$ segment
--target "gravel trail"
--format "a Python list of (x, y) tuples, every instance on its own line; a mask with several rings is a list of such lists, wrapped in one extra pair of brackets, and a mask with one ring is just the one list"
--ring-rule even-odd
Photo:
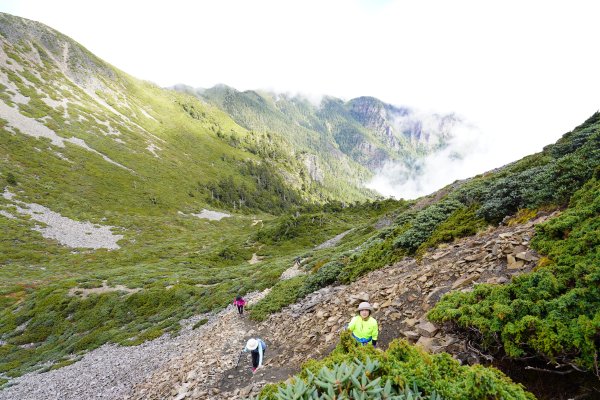
[[(182, 322), (184, 326), (178, 336), (172, 337), (167, 334), (138, 346), (123, 346), (108, 344), (88, 353), (79, 361), (71, 365), (55, 370), (43, 373), (29, 373), (13, 380), (10, 387), (0, 391), (0, 400), (41, 400), (54, 399), (58, 400), (83, 399), (128, 399), (134, 387), (148, 378), (156, 371), (172, 360), (194, 350), (203, 335), (209, 335), (215, 325), (226, 315), (234, 312), (234, 307), (230, 305), (219, 313), (211, 315), (199, 315)], [(202, 318), (210, 319), (207, 323), (194, 330), (191, 327)], [(245, 297), (249, 300), (261, 295), (253, 292)]]

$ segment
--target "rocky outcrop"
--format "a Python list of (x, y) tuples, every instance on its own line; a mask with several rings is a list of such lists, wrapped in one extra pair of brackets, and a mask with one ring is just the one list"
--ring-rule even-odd
[[(396, 151), (401, 149), (401, 144), (398, 139), (394, 134), (394, 129), (388, 118), (388, 112), (384, 103), (372, 97), (360, 97), (350, 101), (349, 106), (351, 114), (362, 126), (377, 133), (384, 143)], [(395, 115), (399, 117), (408, 115), (409, 109), (392, 107), (388, 105), (389, 110)]]
[(388, 147), (396, 151), (400, 151), (418, 147), (430, 150), (442, 144), (446, 140), (450, 138), (452, 130), (461, 121), (452, 114), (445, 115), (433, 114), (425, 114), (419, 115), (409, 108), (399, 107), (384, 103), (372, 97), (360, 97), (349, 101), (348, 106), (351, 114), (361, 125), (370, 130), (376, 132), (380, 140)]
[(318, 159), (316, 155), (312, 154), (305, 154), (303, 157), (303, 162), (308, 172), (311, 179), (317, 182), (322, 183), (324, 178), (324, 174), (322, 170), (319, 166)]

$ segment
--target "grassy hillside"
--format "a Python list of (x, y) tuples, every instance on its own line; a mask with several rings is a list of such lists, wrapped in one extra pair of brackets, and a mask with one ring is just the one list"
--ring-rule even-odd
[[(51, 361), (58, 365), (73, 361), (80, 353), (109, 341), (131, 345), (180, 328), (179, 319), (226, 305), (234, 295), (271, 286), (298, 253), (348, 228), (348, 217), (338, 220), (337, 211), (323, 213), (320, 232), (284, 248), (258, 243), (254, 236), (271, 226), (273, 215), (331, 198), (325, 187), (311, 180), (303, 164), (290, 155), (289, 150), (270, 138), (247, 131), (222, 112), (187, 95), (162, 89), (138, 80), (97, 59), (72, 40), (40, 24), (0, 14), (0, 38), (3, 63), (0, 67), (0, 180), (3, 194), (0, 198), (0, 223), (3, 233), (0, 243), (0, 371), (13, 376)], [(42, 233), (48, 225), (35, 219), (38, 205), (55, 214), (62, 224), (78, 221), (97, 227), (111, 227), (112, 234), (122, 235), (117, 249), (68, 246)], [(227, 211), (232, 216), (215, 222), (193, 216), (204, 208)], [(260, 264), (249, 264), (254, 252), (265, 258)], [(367, 213), (354, 219), (357, 223), (375, 217)], [(89, 289), (103, 289), (87, 296)]]
[[(450, 294), (432, 312), (430, 317), (477, 333), (483, 349), (501, 346), (510, 357), (539, 357), (597, 373), (598, 333), (598, 167), (600, 163), (600, 112), (542, 152), (488, 173), (453, 184), (432, 195), (413, 202), (386, 200), (359, 202), (373, 195), (341, 179), (345, 167), (361, 160), (336, 158), (344, 144), (340, 140), (335, 147), (313, 132), (329, 131), (306, 110), (307, 103), (282, 102), (285, 112), (261, 126), (286, 125), (285, 115), (302, 122), (289, 129), (289, 138), (268, 130), (239, 125), (221, 110), (187, 94), (167, 91), (129, 76), (99, 60), (71, 40), (43, 25), (0, 14), (1, 63), (0, 68), (0, 229), (0, 380), (32, 370), (55, 368), (75, 361), (85, 352), (109, 341), (129, 346), (180, 329), (180, 320), (227, 305), (236, 294), (275, 286), (268, 296), (251, 311), (257, 320), (332, 282), (350, 282), (367, 273), (408, 256), (421, 256), (428, 248), (471, 234), (514, 215), (525, 220), (538, 213), (567, 208), (561, 217), (541, 227), (535, 242), (544, 257), (534, 273), (522, 276), (505, 286), (481, 286), (471, 293)], [(475, 390), (488, 383), (477, 398), (492, 398), (515, 392), (515, 399), (529, 396), (495, 372), (484, 369), (461, 369), (446, 356), (431, 359), (401, 344), (392, 353), (377, 355), (383, 376), (409, 377), (412, 369), (429, 375), (416, 383), (418, 390), (454, 399), (463, 387)], [(113, 235), (122, 235), (114, 248), (73, 247), (47, 235), (35, 205), (43, 206), (68, 221), (88, 222), (97, 229), (109, 227)], [(322, 183), (315, 179), (302, 150), (294, 146), (305, 141), (332, 151), (331, 166), (346, 163), (325, 173)], [(278, 277), (300, 255), (309, 274), (280, 284)], [(217, 221), (196, 216), (204, 207), (228, 212), (230, 216)], [(270, 110), (273, 106), (266, 95), (248, 93), (241, 97)], [(348, 233), (336, 246), (316, 249), (317, 245), (343, 232)], [(347, 355), (325, 361), (328, 366), (351, 361), (355, 351), (346, 349)], [(340, 133), (363, 128), (341, 121), (333, 131)], [(248, 263), (254, 253), (263, 261)]]

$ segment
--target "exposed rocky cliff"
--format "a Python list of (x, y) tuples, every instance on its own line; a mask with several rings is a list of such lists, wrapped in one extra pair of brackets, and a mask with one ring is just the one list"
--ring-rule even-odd
[(453, 128), (461, 122), (454, 114), (445, 115), (433, 114), (419, 114), (407, 107), (398, 107), (384, 103), (374, 97), (359, 97), (348, 102), (348, 106), (353, 117), (365, 127), (376, 132), (384, 143), (397, 151), (403, 149), (414, 147), (427, 151), (431, 151), (442, 146), (452, 135)]

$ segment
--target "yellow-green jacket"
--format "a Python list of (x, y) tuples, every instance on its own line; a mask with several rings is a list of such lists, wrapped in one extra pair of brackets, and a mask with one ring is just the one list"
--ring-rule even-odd
[(365, 322), (360, 315), (356, 315), (351, 321), (348, 326), (348, 329), (351, 330), (354, 335), (355, 336), (361, 339), (366, 339), (370, 338), (373, 340), (378, 340), (378, 326), (377, 322), (374, 318), (370, 316)]

